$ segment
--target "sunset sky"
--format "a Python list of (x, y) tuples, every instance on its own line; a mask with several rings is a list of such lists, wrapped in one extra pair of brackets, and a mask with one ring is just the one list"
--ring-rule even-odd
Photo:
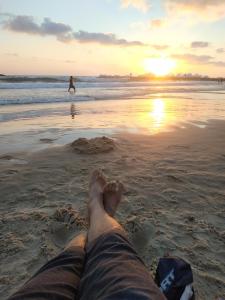
[(148, 61), (157, 58), (173, 61), (172, 73), (196, 73), (213, 76), (225, 76), (225, 0), (63, 0), (0, 0), (0, 73), (11, 74), (87, 75), (110, 74), (142, 74), (148, 72)]

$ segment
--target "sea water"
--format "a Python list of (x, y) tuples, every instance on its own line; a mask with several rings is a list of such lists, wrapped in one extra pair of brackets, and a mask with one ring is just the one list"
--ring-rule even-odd
[(225, 119), (225, 85), (219, 84), (215, 81), (136, 81), (124, 78), (78, 77), (76, 84), (76, 93), (68, 93), (68, 78), (63, 76), (53, 77), (18, 77), (10, 78), (9, 82), (0, 79), (0, 154), (15, 151), (23, 151), (31, 149), (38, 149), (51, 145), (65, 144), (79, 137), (89, 137), (101, 135), (109, 135), (116, 132), (131, 132), (149, 134), (156, 134), (163, 131), (172, 130), (175, 126), (184, 127), (186, 123), (201, 127), (206, 126), (208, 121), (214, 119)]

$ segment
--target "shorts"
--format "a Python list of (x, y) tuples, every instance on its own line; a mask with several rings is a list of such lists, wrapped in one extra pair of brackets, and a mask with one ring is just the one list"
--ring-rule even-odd
[(150, 274), (123, 232), (118, 231), (114, 231), (106, 234), (102, 235), (88, 245), (86, 251), (79, 247), (72, 247), (50, 261), (39, 270), (18, 292), (9, 298), (11, 300), (22, 300), (30, 299), (41, 300), (45, 299), (64, 300), (84, 299), (97, 300), (105, 299), (110, 300), (126, 299), (130, 300), (137, 299), (143, 300), (147, 299), (162, 300), (166, 300), (154, 282)]

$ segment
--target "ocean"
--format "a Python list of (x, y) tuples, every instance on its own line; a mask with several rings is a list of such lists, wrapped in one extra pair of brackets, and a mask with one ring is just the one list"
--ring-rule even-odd
[[(219, 84), (215, 81), (159, 81), (135, 81), (128, 78), (112, 77), (77, 77), (76, 88), (76, 93), (68, 93), (68, 76), (16, 76), (11, 78), (4, 77), (0, 78), (0, 153), (5, 153), (14, 150), (23, 151), (33, 149), (39, 149), (51, 145), (65, 144), (79, 137), (89, 137), (101, 135), (108, 135), (123, 131), (135, 133), (154, 134), (165, 131), (172, 130), (176, 127), (185, 127), (187, 123), (204, 128), (209, 120), (220, 119), (225, 120), (225, 84)], [(71, 104), (73, 108), (71, 117)]]

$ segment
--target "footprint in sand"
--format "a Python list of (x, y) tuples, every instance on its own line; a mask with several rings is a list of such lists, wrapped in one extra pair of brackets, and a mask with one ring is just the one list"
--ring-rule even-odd
[(131, 216), (133, 217), (128, 218), (127, 223), (128, 229), (131, 233), (131, 238), (133, 243), (136, 250), (140, 255), (144, 254), (149, 243), (154, 237), (155, 233), (155, 229), (153, 225), (148, 222), (150, 221), (141, 221), (137, 219), (139, 218), (135, 216)]
[(81, 217), (79, 212), (72, 208), (72, 206), (67, 206), (69, 207), (65, 207), (57, 208), (54, 214), (53, 215), (53, 220), (64, 223), (68, 226), (77, 226), (81, 228), (86, 228), (87, 226), (87, 222), (85, 218)]
[(53, 243), (54, 244), (58, 247), (61, 248), (65, 247), (67, 243), (71, 240), (71, 238), (75, 235), (76, 231), (74, 231), (74, 228), (70, 227), (69, 227), (65, 224), (61, 224), (57, 222), (56, 222), (52, 224), (50, 232), (51, 232), (51, 239)]
[(172, 182), (179, 183), (183, 183), (183, 180), (177, 176), (173, 175), (166, 175), (167, 179)]
[(79, 213), (79, 212), (72, 208), (72, 206), (70, 206), (68, 207), (57, 208), (52, 218), (53, 218), (53, 222), (50, 228), (52, 242), (58, 247), (60, 248), (65, 247), (65, 246), (77, 232), (81, 232), (79, 231), (87, 227), (87, 223), (85, 219), (86, 218), (81, 217)]

